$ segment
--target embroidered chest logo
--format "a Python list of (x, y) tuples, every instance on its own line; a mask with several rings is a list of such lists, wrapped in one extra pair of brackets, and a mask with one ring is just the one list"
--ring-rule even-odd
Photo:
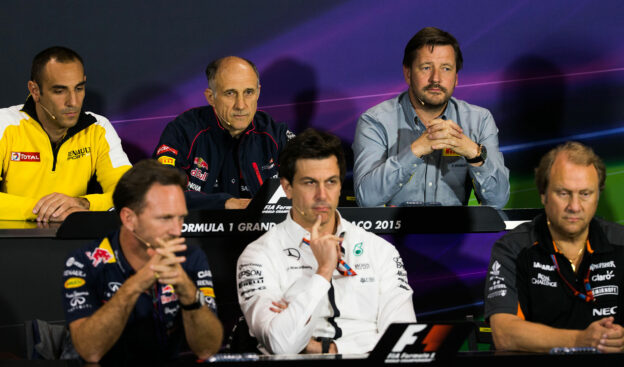
[(68, 153), (67, 160), (72, 160), (81, 158), (86, 156), (90, 156), (91, 151), (91, 147), (85, 147), (75, 150), (70, 150)]
[(11, 161), (26, 162), (40, 162), (40, 153), (38, 152), (11, 152)]
[(207, 162), (201, 157), (195, 157), (194, 160), (194, 164), (199, 168), (207, 170), (209, 169), (209, 166)]
[(361, 256), (363, 253), (364, 252), (363, 247), (363, 242), (360, 242), (355, 245), (353, 249), (353, 254), (356, 256)]

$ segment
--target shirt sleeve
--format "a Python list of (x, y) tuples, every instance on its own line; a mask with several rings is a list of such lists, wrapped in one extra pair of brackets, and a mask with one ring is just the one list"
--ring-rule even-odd
[(500, 313), (517, 314), (518, 306), (518, 291), (516, 285), (516, 261), (518, 254), (510, 245), (509, 238), (503, 237), (496, 242), (492, 248), (491, 259), (486, 276), (485, 289), (485, 316), (486, 321), (493, 314)]
[[(379, 304), (377, 314), (377, 333), (374, 338), (363, 339), (356, 335), (352, 338), (341, 338), (334, 341), (337, 347), (338, 352), (343, 354), (362, 353), (362, 350), (371, 351), (391, 323), (416, 322), (416, 316), (413, 304), (413, 291), (409, 285), (407, 276), (402, 259), (394, 246), (381, 238), (375, 236), (372, 240), (377, 241), (385, 251), (377, 251), (375, 257), (375, 266), (379, 279)], [(359, 303), (364, 303), (367, 301), (362, 299)]]
[(475, 193), (481, 204), (495, 207), (501, 209), (506, 205), (509, 198), (509, 170), (505, 167), (503, 155), (499, 150), (498, 131), (493, 116), (487, 110), (482, 119), (480, 135), (481, 137), (475, 142), (486, 147), (487, 155), (485, 162), (482, 166), (476, 167), (469, 165), (469, 171), (473, 182)]
[(120, 139), (110, 122), (104, 117), (97, 115), (97, 126), (101, 128), (97, 133), (98, 134), (96, 146), (97, 154), (95, 165), (95, 171), (97, 180), (102, 188), (103, 194), (90, 194), (82, 196), (88, 200), (90, 204), (89, 210), (94, 211), (106, 211), (113, 207), (112, 195), (117, 183), (123, 174), (132, 167), (125, 152), (123, 151)]
[(63, 280), (62, 297), (65, 316), (67, 325), (78, 319), (90, 316), (97, 311), (100, 305), (96, 295), (95, 281), (90, 262), (83, 252), (76, 251), (66, 259), (63, 275)]
[(389, 156), (389, 141), (383, 123), (368, 113), (365, 113), (359, 118), (352, 147), (354, 152), (354, 176), (355, 192), (358, 205), (367, 207), (385, 205), (402, 189), (402, 183), (406, 183), (416, 171), (416, 166), (425, 162), (413, 154), (409, 145), (399, 151), (397, 155)]
[(184, 269), (189, 277), (195, 284), (198, 289), (202, 292), (205, 301), (215, 314), (217, 313), (216, 298), (214, 288), (212, 275), (206, 255), (200, 248), (190, 245), (186, 263), (184, 265)]
[[(31, 220), (36, 218), (36, 215), (31, 212), (38, 201), (32, 198), (26, 197), (0, 192), (0, 220)], [(2, 181), (5, 174), (4, 170), (7, 165), (5, 161), (6, 160), (10, 159), (10, 153), (7, 146), (6, 138), (3, 134), (0, 138), (0, 186), (3, 185)]]
[[(251, 244), (240, 257), (237, 264), (237, 272), (238, 297), (240, 305), (250, 331), (269, 352), (275, 354), (295, 354), (301, 352), (307, 345), (312, 335), (317, 317), (315, 317), (317, 306), (327, 293), (331, 285), (324, 278), (316, 274), (309, 277), (302, 277), (284, 292), (280, 289), (278, 272), (269, 259), (268, 255)], [(286, 300), (288, 307), (279, 313), (271, 311), (272, 301)]]

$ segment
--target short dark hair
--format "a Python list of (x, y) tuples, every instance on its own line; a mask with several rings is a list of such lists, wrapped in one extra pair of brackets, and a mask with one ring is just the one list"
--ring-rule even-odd
[(222, 57), (218, 59), (211, 61), (206, 68), (205, 72), (210, 88), (214, 90), (214, 82), (219, 68), (222, 62), (227, 59), (233, 57), (240, 59), (248, 63), (252, 68), (256, 75), (258, 80), (259, 85), (259, 73), (257, 68), (255, 64), (251, 61), (247, 59), (241, 57), (235, 56), (225, 56), (227, 57)]
[(575, 164), (587, 166), (592, 164), (597, 171), (599, 182), (599, 190), (602, 191), (604, 189), (606, 180), (606, 168), (601, 158), (594, 152), (592, 148), (581, 143), (573, 141), (569, 141), (554, 148), (544, 155), (541, 159), (539, 165), (535, 169), (535, 181), (540, 195), (545, 194), (549, 183), (549, 178), (552, 166), (559, 153), (565, 154), (569, 161)]
[(168, 165), (164, 165), (152, 159), (145, 159), (137, 163), (121, 177), (113, 193), (113, 202), (118, 214), (122, 208), (127, 207), (138, 213), (142, 211), (145, 205), (145, 196), (153, 184), (157, 183), (161, 185), (175, 185), (180, 186), (183, 191), (185, 189), (187, 181), (185, 175), (176, 168)]
[(449, 45), (453, 47), (455, 55), (456, 69), (458, 71), (462, 70), (463, 63), (463, 58), (457, 39), (449, 33), (434, 27), (425, 27), (415, 34), (406, 45), (404, 53), (403, 64), (407, 69), (411, 67), (418, 51), (421, 47), (428, 46), (432, 52), (436, 45)]
[(43, 72), (46, 65), (50, 60), (54, 59), (61, 63), (65, 63), (73, 61), (79, 61), (84, 71), (84, 64), (82, 59), (78, 53), (68, 48), (60, 46), (53, 46), (42, 51), (35, 56), (32, 63), (30, 80), (35, 82), (40, 85)]
[(285, 178), (288, 182), (292, 183), (296, 170), (296, 162), (300, 159), (323, 159), (335, 156), (338, 162), (340, 173), (340, 180), (343, 182), (346, 174), (346, 162), (344, 152), (339, 138), (332, 134), (309, 128), (288, 142), (280, 154), (279, 158), (280, 166), (279, 171), (280, 177)]

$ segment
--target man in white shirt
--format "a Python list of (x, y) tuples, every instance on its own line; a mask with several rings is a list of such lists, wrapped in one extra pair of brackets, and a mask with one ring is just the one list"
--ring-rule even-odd
[(260, 349), (264, 352), (276, 354), (322, 353), (360, 354), (371, 351), (389, 324), (396, 322), (414, 322), (416, 318), (412, 301), (412, 293), (400, 255), (393, 245), (374, 234), (370, 233), (343, 219), (336, 210), (346, 165), (339, 139), (332, 135), (309, 129), (289, 142), (280, 157), (280, 170), (281, 184), (288, 198), (292, 200), (292, 208), (285, 221), (277, 225), (247, 247), (238, 259), (237, 270), (238, 298), (251, 334), (258, 339)]

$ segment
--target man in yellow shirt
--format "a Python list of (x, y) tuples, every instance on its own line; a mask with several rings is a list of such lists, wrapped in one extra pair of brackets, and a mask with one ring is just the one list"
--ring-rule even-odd
[[(131, 165), (121, 146), (121, 142), (112, 125), (105, 117), (89, 112), (82, 111), (86, 80), (82, 59), (75, 51), (63, 47), (50, 47), (34, 57), (28, 87), (30, 94), (24, 104), (0, 109), (0, 220), (12, 220), (63, 221), (68, 215), (76, 211), (102, 211), (112, 208), (112, 193), (118, 180)], [(87, 194), (87, 185), (94, 175), (103, 189), (103, 194)]]

